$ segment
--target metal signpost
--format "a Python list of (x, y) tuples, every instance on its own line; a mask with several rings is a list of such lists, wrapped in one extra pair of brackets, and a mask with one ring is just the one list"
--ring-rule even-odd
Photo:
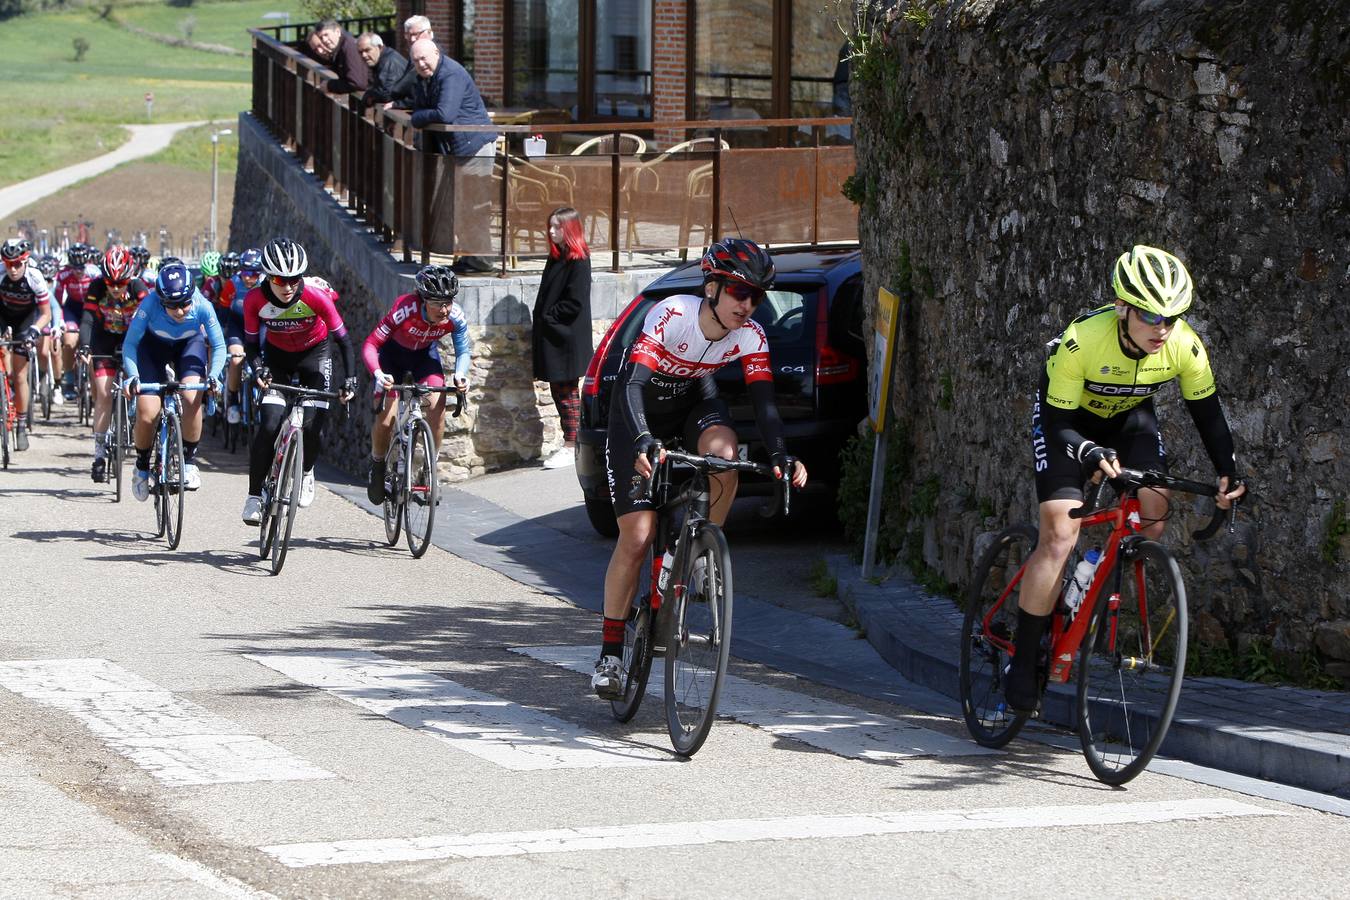
[(228, 129), (213, 130), (211, 135), (212, 151), (212, 181), (209, 248), (213, 250), (217, 249), (217, 208), (218, 186), (218, 151), (219, 137), (232, 134), (232, 130)]
[(882, 287), (879, 291), (874, 334), (874, 348), (869, 386), (869, 416), (876, 435), (869, 498), (862, 568), (863, 579), (871, 578), (875, 560), (887, 444), (885, 428), (889, 402), (889, 392), (898, 315), (899, 297)]
[(146, 92), (144, 98), (146, 106), (147, 122), (152, 121), (152, 112), (154, 97), (153, 92)]

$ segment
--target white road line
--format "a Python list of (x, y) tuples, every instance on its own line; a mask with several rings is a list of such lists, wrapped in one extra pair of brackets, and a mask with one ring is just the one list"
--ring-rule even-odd
[[(923, 756), (967, 756), (997, 753), (962, 737), (952, 736), (845, 705), (728, 675), (725, 680), (717, 713), (760, 728), (780, 737), (790, 738), (845, 757), (873, 761), (887, 761)], [(595, 647), (546, 646), (511, 648), (516, 652), (584, 674), (592, 671)], [(664, 660), (655, 659), (648, 685), (648, 695), (663, 698)]]
[(1187, 800), (1060, 806), (876, 813), (853, 815), (812, 815), (765, 819), (747, 819), (595, 826), (534, 831), (445, 835), (406, 839), (354, 840), (267, 846), (259, 848), (290, 868), (453, 858), (471, 858), (781, 840), (859, 837), (907, 833), (1123, 825), (1282, 815), (1286, 814), (1229, 799)]
[(239, 900), (280, 900), (275, 895), (252, 887), (236, 878), (219, 873), (200, 863), (167, 853), (154, 853), (154, 858), (162, 864), (176, 871), (192, 881), (225, 896)]
[(180, 697), (104, 659), (10, 661), (0, 663), (0, 686), (38, 703), (67, 712), (80, 721), (110, 748), (125, 756), (169, 786), (318, 779), (335, 777), (266, 740), (243, 732), (236, 724)]
[(675, 760), (667, 751), (593, 735), (563, 720), (363, 650), (316, 653), (268, 653), (247, 656), (298, 682), (328, 691), (346, 701), (442, 740), (459, 749), (505, 768), (521, 771), (568, 768), (628, 767), (669, 763)]

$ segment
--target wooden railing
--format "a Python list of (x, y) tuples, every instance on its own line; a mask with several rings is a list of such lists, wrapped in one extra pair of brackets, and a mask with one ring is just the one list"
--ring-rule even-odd
[[(847, 118), (650, 122), (592, 125), (543, 122), (541, 111), (494, 113), (497, 125), (412, 127), (407, 111), (364, 108), (359, 95), (329, 95), (324, 89), (331, 72), (260, 30), (253, 30), (253, 115), (343, 202), (406, 261), (440, 255), (497, 257), (505, 273), (518, 257), (547, 255), (547, 217), (555, 207), (571, 206), (580, 212), (593, 253), (609, 252), (616, 271), (621, 252), (682, 251), (702, 247), (728, 230), (769, 244), (817, 244), (857, 240), (856, 209), (839, 193), (842, 182), (855, 170)], [(427, 132), (489, 133), (496, 137), (493, 157), (454, 157), (420, 150)]]

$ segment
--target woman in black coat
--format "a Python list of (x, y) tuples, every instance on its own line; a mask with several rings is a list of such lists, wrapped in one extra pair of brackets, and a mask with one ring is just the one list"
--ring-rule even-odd
[(592, 341), (590, 304), (591, 272), (589, 253), (579, 215), (573, 208), (563, 207), (554, 211), (549, 218), (550, 256), (545, 266), (533, 313), (533, 366), (535, 379), (547, 382), (559, 413), (565, 444), (543, 462), (545, 468), (557, 468), (572, 465), (580, 412), (578, 381), (583, 376), (592, 356)]

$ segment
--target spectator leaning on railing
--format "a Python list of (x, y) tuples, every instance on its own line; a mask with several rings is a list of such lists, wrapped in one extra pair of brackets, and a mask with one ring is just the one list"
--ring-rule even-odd
[(301, 51), (309, 58), (325, 66), (329, 65), (332, 55), (329, 51), (322, 35), (319, 31), (315, 30), (308, 35)]
[(366, 105), (388, 102), (394, 98), (394, 89), (410, 70), (408, 60), (394, 49), (386, 46), (378, 34), (368, 32), (361, 34), (357, 41), (357, 47), (370, 72), (370, 86), (363, 98)]
[(359, 51), (356, 38), (346, 31), (334, 20), (328, 19), (319, 24), (317, 31), (325, 47), (332, 56), (328, 64), (338, 77), (329, 81), (326, 87), (330, 93), (349, 93), (355, 91), (365, 91), (370, 85), (371, 72), (369, 67)]

